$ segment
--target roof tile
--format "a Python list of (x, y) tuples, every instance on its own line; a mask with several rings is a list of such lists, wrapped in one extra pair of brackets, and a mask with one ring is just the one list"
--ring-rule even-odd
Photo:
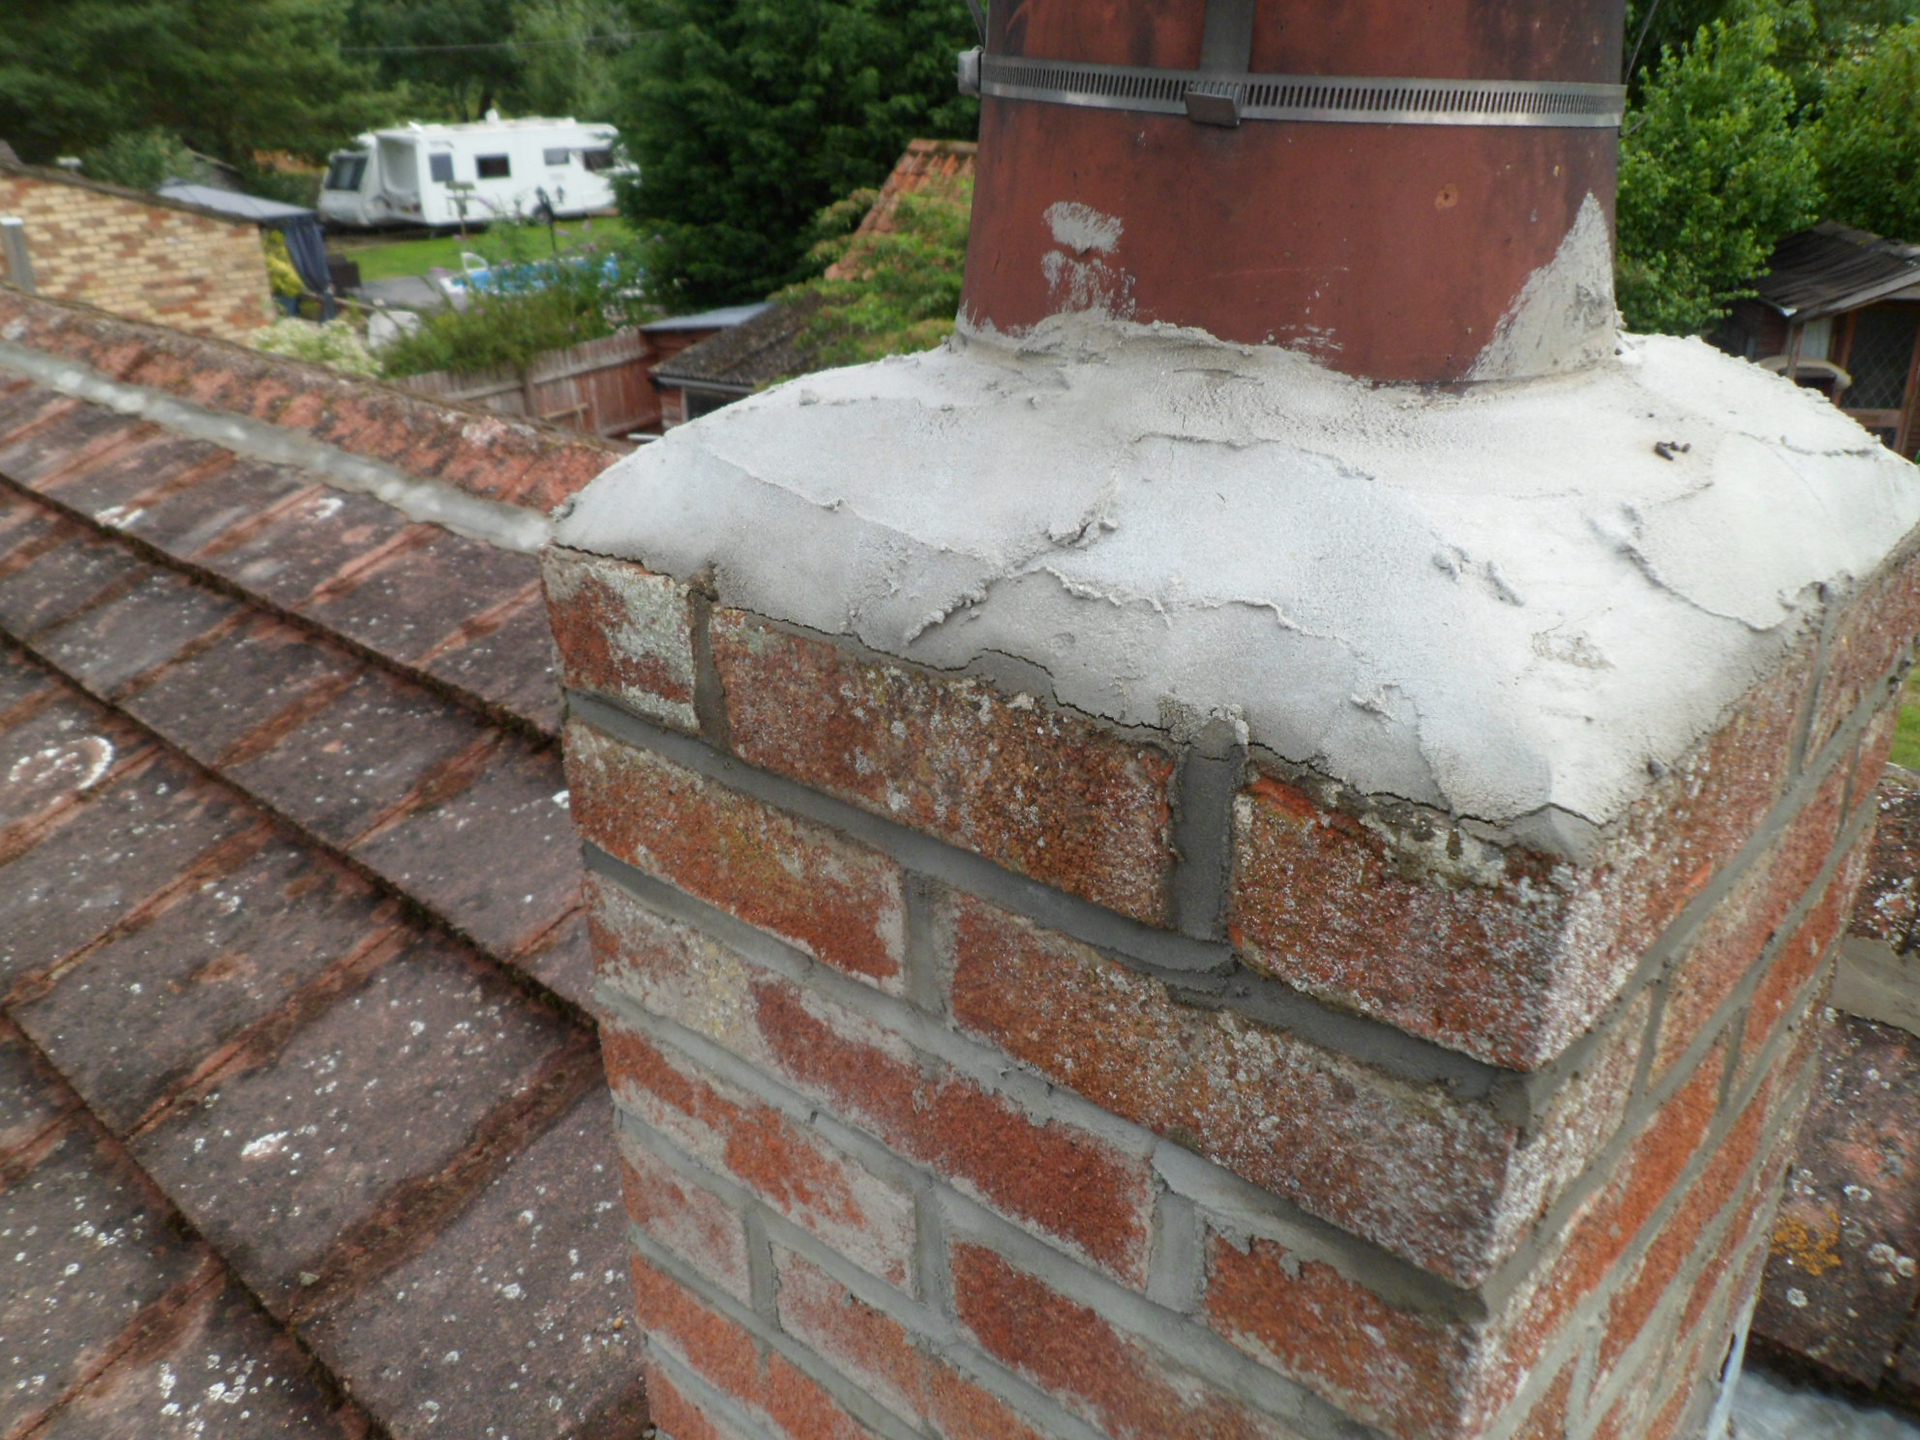
[(437, 938), (425, 937), (293, 1037), (271, 1063), (224, 1080), (201, 1103), (172, 1117), (136, 1140), (133, 1153), (272, 1309), (282, 1312), (334, 1244), (405, 1180), (432, 1174), (462, 1151), (483, 1119), (527, 1085), (562, 1043), (558, 1019), (519, 1000), (511, 988)]
[(330, 844), (348, 845), (442, 766), (454, 761), (485, 740), (490, 732), (467, 711), (381, 671), (369, 669), (346, 690), (263, 754), (232, 767), (231, 778), (275, 809)]
[(207, 474), (194, 476), (193, 483), (152, 496), (139, 505), (128, 504), (109, 524), (176, 557), (185, 558), (208, 546), (233, 527), (310, 486), (310, 482), (297, 471), (271, 463), (241, 459)]
[(0, 1336), (0, 1434), (20, 1434), (107, 1359), (126, 1329), (177, 1285), (191, 1278), (206, 1261), (205, 1252), (170, 1233), (163, 1213), (150, 1201), (138, 1176), (81, 1126), (70, 1127), (33, 1169), (0, 1190)]
[(110, 587), (135, 584), (140, 578), (157, 573), (154, 568), (119, 547), (95, 544), (82, 537), (77, 527), (67, 527), (65, 539), (0, 580), (0, 629), (17, 638), (29, 638), (76, 615), (103, 595)]
[(88, 610), (37, 639), (36, 647), (62, 671), (98, 697), (114, 696), (127, 682), (173, 658), (189, 645), (243, 612), (242, 603), (194, 584), (171, 572), (154, 571), (123, 595)]
[[(126, 1134), (176, 1083), (243, 1029), (273, 1013), (322, 971), (394, 929), (399, 911), (342, 868), (286, 841), (275, 839), (222, 875), (214, 876), (144, 925), (96, 950), (38, 999), (17, 1008), (16, 1018), (108, 1127)], [(127, 1045), (126, 1016), (140, 1015), (140, 1044)]]
[(412, 523), (403, 513), (369, 496), (314, 486), (310, 494), (292, 503), (257, 530), (241, 524), (194, 556), (195, 562), (275, 606), (293, 607), (341, 571), (360, 562), (410, 528)]
[(161, 756), (130, 771), (77, 807), (49, 837), (0, 869), (0, 986), (10, 986), (25, 972), (41, 973), (99, 936), (177, 880), (201, 856), (254, 822), (229, 795), (195, 778), (177, 762)]
[(0, 1020), (0, 1164), (43, 1134), (49, 1127), (72, 1110), (71, 1097), (48, 1079), (15, 1028)]
[(5, 838), (21, 826), (35, 822), (111, 780), (116, 770), (150, 746), (133, 728), (62, 689), (48, 689), (44, 702), (22, 712), (0, 735), (0, 859), (17, 853)]
[(389, 1418), (396, 1433), (547, 1435), (587, 1434), (607, 1440), (641, 1435), (645, 1423), (637, 1372), (638, 1335), (625, 1320), (630, 1308), (623, 1219), (613, 1161), (611, 1109), (604, 1087), (597, 1087), (519, 1157), (431, 1247), (313, 1326), (314, 1346), (342, 1371), (357, 1376), (356, 1391)]
[(34, 1440), (203, 1440), (212, 1434), (222, 1440), (352, 1440), (365, 1434), (364, 1424), (329, 1400), (310, 1375), (308, 1359), (262, 1315), (241, 1287), (231, 1282), (208, 1284), (168, 1318), (163, 1328), (54, 1415)]
[(465, 633), (458, 633), (424, 662), (423, 671), (521, 719), (545, 736), (557, 736), (562, 718), (557, 652), (543, 596), (536, 590), (484, 616)]

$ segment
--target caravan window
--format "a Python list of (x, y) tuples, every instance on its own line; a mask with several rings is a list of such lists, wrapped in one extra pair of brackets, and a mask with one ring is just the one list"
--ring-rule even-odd
[(590, 172), (597, 173), (612, 169), (616, 163), (612, 148), (582, 150), (582, 159), (586, 169)]
[(336, 191), (359, 191), (369, 157), (362, 153), (336, 156), (332, 159), (324, 182), (324, 189)]
[(453, 156), (447, 153), (434, 153), (429, 156), (429, 168), (430, 178), (433, 182), (443, 184), (451, 183), (454, 179)]
[(548, 148), (544, 150), (544, 163), (548, 166), (564, 166), (568, 164), (572, 153), (570, 149), (562, 147), (560, 148)]
[(484, 155), (476, 157), (477, 174), (479, 179), (511, 178), (510, 157), (506, 155)]

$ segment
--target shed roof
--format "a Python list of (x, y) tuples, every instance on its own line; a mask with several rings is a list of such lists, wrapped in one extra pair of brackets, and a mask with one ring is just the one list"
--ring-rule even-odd
[(1785, 238), (1773, 252), (1769, 272), (1754, 283), (1759, 299), (1783, 315), (1801, 322), (1841, 313), (1920, 284), (1920, 247), (1828, 221)]
[(167, 182), (156, 193), (162, 197), (190, 204), (235, 218), (269, 226), (281, 225), (291, 221), (318, 217), (315, 210), (212, 186), (182, 182)]
[(762, 301), (715, 308), (691, 314), (668, 317), (648, 323), (641, 328), (648, 333), (658, 333), (702, 329), (723, 329), (743, 323), (766, 310), (770, 302)]

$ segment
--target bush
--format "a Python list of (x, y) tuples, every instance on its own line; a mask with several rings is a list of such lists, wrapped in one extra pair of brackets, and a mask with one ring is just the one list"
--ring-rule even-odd
[[(851, 274), (818, 277), (781, 292), (780, 301), (817, 305), (804, 330), (801, 344), (812, 369), (860, 363), (890, 355), (934, 348), (952, 332), (960, 302), (968, 238), (973, 185), (967, 181), (948, 193), (924, 192), (901, 197), (890, 230), (862, 236), (840, 235), (817, 243), (810, 254), (827, 267), (850, 259)], [(821, 213), (819, 224), (822, 230), (840, 229), (864, 215), (877, 197), (874, 191), (861, 191)]]
[(645, 302), (642, 273), (634, 255), (625, 249), (583, 245), (556, 257), (533, 258), (528, 236), (510, 229), (482, 246), (492, 272), (488, 288), (473, 293), (466, 310), (447, 307), (428, 313), (415, 333), (400, 337), (382, 351), (381, 360), (390, 375), (411, 375), (444, 370), (472, 371), (508, 368), (523, 370), (539, 354), (597, 338), (652, 317), (655, 311)]
[(338, 319), (320, 324), (291, 318), (278, 321), (255, 332), (249, 337), (252, 347), (258, 350), (320, 365), (355, 377), (378, 378), (384, 373), (382, 363), (368, 349), (350, 322)]
[(1732, 23), (1720, 20), (1701, 28), (1685, 51), (1666, 51), (1629, 116), (1622, 137), (1618, 218), (1619, 244), (1618, 295), (1630, 328), (1642, 331), (1699, 334), (1726, 314), (1733, 301), (1753, 293), (1748, 282), (1763, 270), (1778, 240), (1818, 219), (1819, 181), (1804, 131), (1793, 126), (1796, 106), (1793, 83), (1772, 62), (1777, 50), (1772, 16), (1762, 10)]
[(159, 128), (116, 135), (106, 144), (83, 155), (83, 174), (91, 178), (151, 193), (171, 178), (202, 183), (211, 177), (211, 166), (193, 153), (179, 136)]

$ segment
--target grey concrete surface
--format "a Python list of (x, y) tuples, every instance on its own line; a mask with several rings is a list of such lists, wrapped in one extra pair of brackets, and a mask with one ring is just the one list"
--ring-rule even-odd
[(1920, 1440), (1920, 1420), (1880, 1407), (1858, 1404), (1844, 1398), (1797, 1386), (1751, 1366), (1742, 1373), (1734, 1398), (1730, 1440)]

